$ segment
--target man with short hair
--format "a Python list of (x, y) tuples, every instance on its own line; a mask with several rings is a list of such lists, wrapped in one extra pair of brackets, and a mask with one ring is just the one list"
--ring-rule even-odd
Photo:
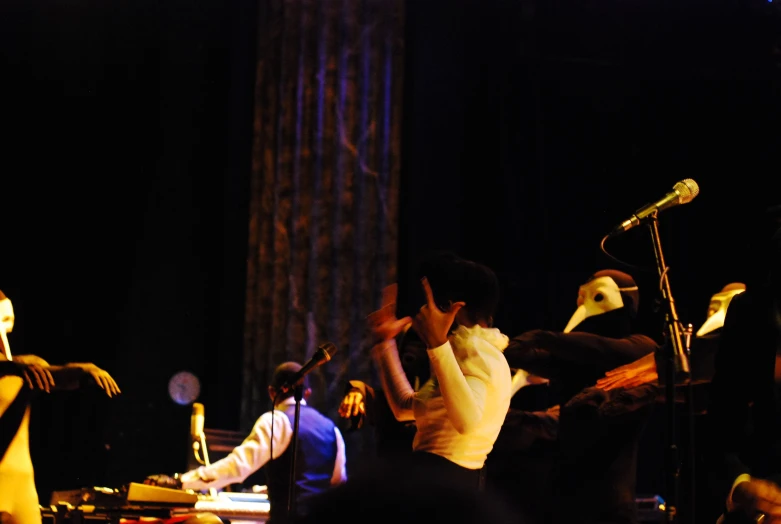
[[(241, 483), (251, 474), (265, 466), (270, 507), (270, 519), (275, 524), (286, 522), (290, 473), (290, 463), (293, 453), (291, 446), (295, 412), (294, 389), (285, 386), (292, 383), (302, 367), (298, 362), (285, 362), (277, 367), (267, 390), (275, 408), (263, 414), (256, 422), (250, 435), (226, 457), (208, 466), (202, 466), (179, 476), (182, 489), (202, 490), (212, 488), (219, 489), (234, 483)], [(341, 433), (332, 421), (307, 404), (305, 399), (311, 395), (311, 389), (305, 387), (301, 403), (296, 462), (295, 492), (298, 512), (303, 510), (307, 499), (347, 480), (345, 447)]]

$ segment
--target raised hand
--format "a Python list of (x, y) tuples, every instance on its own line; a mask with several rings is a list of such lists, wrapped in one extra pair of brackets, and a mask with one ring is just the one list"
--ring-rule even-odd
[(405, 317), (401, 319), (396, 319), (396, 304), (398, 287), (396, 283), (383, 288), (381, 308), (367, 316), (367, 326), (374, 344), (376, 344), (394, 339), (405, 327), (412, 323), (411, 317)]
[(443, 345), (448, 339), (448, 335), (457, 313), (460, 309), (466, 305), (465, 302), (461, 302), (451, 303), (446, 310), (440, 309), (436, 303), (428, 280), (424, 277), (421, 281), (423, 289), (425, 293), (427, 302), (420, 310), (413, 321), (413, 327), (428, 348), (434, 348)]
[(632, 388), (645, 384), (658, 381), (658, 374), (654, 354), (651, 353), (631, 363), (607, 372), (605, 376), (597, 381), (596, 387), (605, 390), (610, 390), (620, 388)]
[(55, 385), (54, 379), (49, 369), (49, 364), (43, 359), (35, 355), (18, 355), (14, 358), (13, 362), (21, 368), (21, 375), (26, 382), (29, 388), (42, 390), (48, 393)]
[(365, 404), (363, 394), (359, 391), (351, 391), (344, 397), (338, 411), (341, 418), (351, 418), (360, 415), (365, 415)]

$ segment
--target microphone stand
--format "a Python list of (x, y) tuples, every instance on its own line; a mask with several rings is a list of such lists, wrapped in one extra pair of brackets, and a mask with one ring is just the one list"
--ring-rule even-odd
[[(695, 415), (694, 402), (695, 402), (693, 381), (690, 379), (686, 389), (686, 396), (689, 436), (688, 440), (689, 466), (689, 509), (688, 520), (692, 523), (696, 523), (696, 474), (696, 440)], [(691, 358), (691, 342), (693, 334), (693, 325), (689, 323), (684, 333), (684, 337), (687, 357)]]
[(298, 442), (300, 415), (300, 407), (304, 388), (302, 384), (293, 385), (295, 404), (295, 411), (293, 428), (293, 432), (290, 445), (292, 453), (290, 463), (290, 471), (288, 487), (287, 514), (286, 524), (292, 524), (295, 517), (296, 505), (295, 501), (296, 473), (296, 462)]
[(686, 384), (690, 379), (689, 363), (682, 339), (682, 327), (679, 320), (672, 295), (669, 280), (667, 275), (668, 271), (663, 255), (657, 220), (658, 211), (654, 211), (650, 217), (649, 228), (651, 232), (656, 262), (660, 280), (660, 288), (665, 308), (665, 342), (663, 348), (665, 359), (665, 368), (664, 372), (665, 382), (667, 426), (666, 481), (666, 500), (665, 509), (667, 522), (675, 522), (678, 499), (678, 481), (680, 470), (680, 466), (676, 441), (676, 418), (675, 414), (676, 384)]

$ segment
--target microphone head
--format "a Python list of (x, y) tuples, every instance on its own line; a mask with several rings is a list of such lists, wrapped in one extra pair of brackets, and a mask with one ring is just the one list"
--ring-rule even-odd
[(329, 360), (336, 353), (338, 349), (332, 342), (326, 342), (318, 346), (318, 350), (323, 351)]
[(674, 191), (679, 194), (678, 204), (686, 204), (693, 200), (699, 193), (699, 186), (694, 180), (689, 178), (680, 181), (675, 184), (673, 188)]
[(191, 418), (191, 425), (190, 432), (193, 437), (198, 437), (203, 433), (204, 429), (204, 405), (200, 403), (194, 403)]

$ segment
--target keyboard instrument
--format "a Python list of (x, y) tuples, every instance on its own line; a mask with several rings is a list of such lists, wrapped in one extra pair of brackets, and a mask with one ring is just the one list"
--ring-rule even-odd
[(120, 515), (124, 518), (152, 517), (163, 519), (208, 513), (235, 524), (243, 522), (255, 524), (265, 523), (269, 519), (270, 505), (266, 494), (250, 493), (234, 493), (220, 492), (215, 496), (203, 495), (182, 490), (135, 483), (131, 483), (119, 489), (100, 487), (94, 487), (71, 490), (55, 491), (51, 496), (49, 509), (42, 512), (46, 523), (55, 522), (54, 516), (65, 513), (74, 514), (73, 522), (88, 515), (93, 518), (109, 515)]
[(234, 524), (239, 521), (258, 523), (264, 523), (269, 518), (270, 504), (266, 495), (247, 493), (233, 493), (221, 492), (216, 497), (206, 496), (200, 496), (194, 507), (194, 511), (212, 513), (221, 519), (230, 521)]
[(148, 485), (140, 483), (130, 483), (120, 489), (116, 489), (101, 487), (94, 487), (53, 492), (50, 501), (51, 505), (67, 504), (75, 507), (86, 505), (104, 508), (137, 507), (164, 508), (194, 508), (199, 495), (181, 490)]

